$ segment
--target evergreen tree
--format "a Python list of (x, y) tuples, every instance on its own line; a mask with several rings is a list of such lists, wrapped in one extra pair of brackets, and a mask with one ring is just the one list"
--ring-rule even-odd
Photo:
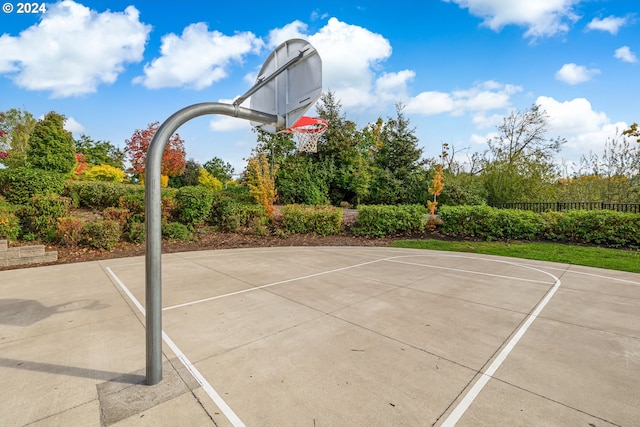
[(27, 151), (27, 162), (32, 167), (44, 170), (64, 173), (68, 173), (74, 170), (76, 163), (74, 144), (72, 133), (64, 129), (64, 116), (53, 111), (46, 114), (44, 118), (36, 123), (29, 139), (29, 145)]
[(389, 171), (394, 178), (401, 181), (407, 179), (409, 175), (420, 169), (420, 161), (422, 154), (422, 149), (417, 146), (419, 141), (415, 134), (415, 128), (410, 128), (410, 121), (404, 115), (402, 111), (405, 107), (401, 104), (396, 104), (396, 117), (388, 119), (387, 123), (382, 128), (380, 138), (380, 145), (375, 155), (374, 160), (376, 165), (381, 168)]

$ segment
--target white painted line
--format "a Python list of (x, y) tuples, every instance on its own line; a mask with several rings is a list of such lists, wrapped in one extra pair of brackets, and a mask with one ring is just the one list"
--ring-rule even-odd
[(469, 270), (447, 267), (440, 266), (428, 264), (412, 263), (413, 262), (395, 260), (391, 259), (387, 259), (386, 261), (396, 263), (411, 265), (415, 266), (426, 267), (434, 269), (438, 269), (452, 271), (460, 273), (467, 273), (475, 275), (479, 275), (507, 279), (521, 281), (537, 283), (548, 285), (551, 283), (545, 281), (529, 279), (518, 277), (500, 275)]
[(382, 261), (383, 259), (369, 261), (353, 265), (330, 270), (284, 280), (246, 289), (225, 294), (206, 298), (199, 300), (184, 303), (166, 307), (162, 309), (164, 311), (197, 304), (236, 295), (250, 292), (274, 286), (306, 279), (319, 276), (333, 273)]
[[(230, 407), (226, 403), (206, 379), (189, 360), (186, 356), (166, 333), (162, 330), (162, 337), (165, 342), (188, 370), (226, 417), (231, 422), (234, 427), (245, 427), (245, 425)], [(109, 267), (105, 267), (107, 271), (126, 294), (143, 315), (146, 315), (145, 309), (115, 273)]]
[(561, 284), (560, 278), (556, 278), (556, 282), (536, 308), (528, 317), (524, 323), (487, 369), (481, 376), (443, 423), (442, 427), (450, 427), (455, 426), (462, 416), (470, 406), (474, 400), (504, 361), (525, 333), (529, 327), (551, 299)]

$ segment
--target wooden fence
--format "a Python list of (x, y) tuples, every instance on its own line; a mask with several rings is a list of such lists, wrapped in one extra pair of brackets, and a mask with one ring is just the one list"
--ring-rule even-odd
[(533, 211), (539, 213), (549, 211), (586, 210), (611, 210), (621, 212), (640, 213), (640, 203), (621, 203), (599, 202), (515, 202), (511, 203), (498, 203), (493, 205), (493, 207), (505, 209), (516, 209)]

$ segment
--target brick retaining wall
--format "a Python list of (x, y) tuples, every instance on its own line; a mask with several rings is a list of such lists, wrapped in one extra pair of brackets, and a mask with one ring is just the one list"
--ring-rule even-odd
[(0, 267), (11, 266), (35, 264), (57, 261), (57, 251), (45, 252), (45, 246), (43, 245), (24, 246), (9, 248), (7, 240), (0, 240)]

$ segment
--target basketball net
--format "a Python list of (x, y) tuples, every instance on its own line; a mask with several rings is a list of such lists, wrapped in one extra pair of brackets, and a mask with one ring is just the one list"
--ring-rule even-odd
[(293, 133), (296, 138), (298, 143), (297, 147), (298, 151), (316, 153), (318, 141), (328, 128), (328, 122), (322, 119), (302, 116), (291, 128), (281, 131), (287, 133)]

